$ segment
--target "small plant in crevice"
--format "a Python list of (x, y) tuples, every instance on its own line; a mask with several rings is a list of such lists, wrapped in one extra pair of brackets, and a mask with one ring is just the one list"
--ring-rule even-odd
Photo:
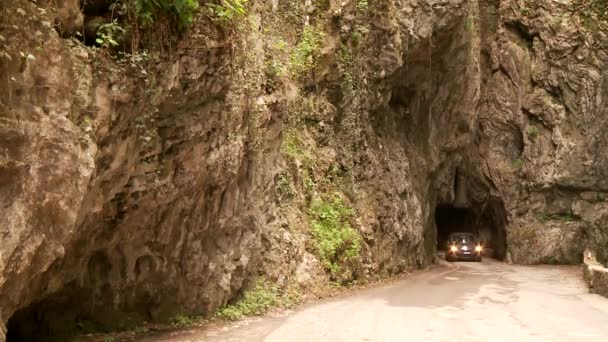
[(577, 220), (577, 219), (571, 211), (568, 212), (563, 214), (562, 214), (559, 216), (562, 221), (567, 222), (573, 222)]
[(292, 182), (289, 174), (287, 171), (283, 171), (277, 176), (276, 187), (276, 192), (279, 203), (286, 201), (294, 197), (295, 193), (292, 188), (291, 185)]
[(515, 167), (517, 169), (521, 168), (523, 166), (523, 162), (522, 158), (518, 158), (512, 162), (514, 168)]
[(315, 188), (315, 183), (311, 175), (312, 172), (307, 168), (303, 170), (303, 188), (304, 186), (305, 195), (309, 198), (313, 195)]
[(527, 129), (527, 133), (529, 138), (533, 141), (535, 141), (539, 134), (539, 128), (533, 125), (530, 125)]
[(564, 17), (561, 15), (557, 15), (553, 17), (551, 21), (551, 27), (556, 30), (561, 26), (564, 20)]
[(342, 199), (340, 195), (336, 193), (332, 198), (326, 199), (318, 198), (312, 201), (307, 213), (316, 253), (326, 270), (334, 277), (349, 270), (342, 269), (344, 264), (358, 259), (361, 250), (362, 238), (359, 232), (352, 227), (350, 223), (353, 213), (353, 209), (347, 206)]
[(545, 213), (540, 213), (537, 217), (538, 221), (542, 223), (546, 223), (551, 218)]

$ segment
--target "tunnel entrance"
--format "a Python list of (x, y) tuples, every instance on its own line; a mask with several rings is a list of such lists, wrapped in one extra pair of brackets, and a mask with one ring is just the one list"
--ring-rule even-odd
[(107, 317), (107, 321), (115, 320), (119, 322), (126, 322), (123, 317), (108, 313), (104, 307), (93, 307), (88, 305), (93, 301), (90, 292), (77, 286), (76, 282), (70, 282), (63, 289), (43, 299), (18, 310), (10, 317), (7, 323), (6, 342), (21, 342), (40, 341), (51, 342), (70, 341), (75, 336), (83, 334), (111, 331), (110, 327), (104, 324), (100, 317)]
[(447, 241), (449, 234), (456, 232), (465, 232), (478, 233), (475, 229), (475, 216), (472, 210), (468, 208), (461, 208), (448, 205), (441, 205), (436, 208), (435, 215), (435, 219), (437, 230), (437, 250), (445, 250), (447, 246)]
[(435, 214), (435, 221), (437, 232), (437, 250), (445, 250), (447, 246), (447, 240), (450, 233), (457, 232), (467, 232), (476, 234), (483, 245), (486, 255), (500, 260), (504, 260), (507, 248), (506, 223), (507, 223), (506, 214), (503, 203), (500, 199), (490, 199), (482, 208), (476, 207), (459, 207), (449, 204), (441, 204), (436, 207)]
[[(66, 291), (62, 291), (57, 297), (43, 300), (32, 304), (15, 312), (8, 320), (7, 325), (6, 342), (13, 342), (38, 341), (45, 341), (54, 342), (70, 340), (73, 336), (79, 333), (92, 332), (86, 330), (90, 328), (89, 320), (82, 316), (78, 315), (76, 310), (86, 298), (81, 297), (78, 292), (67, 293)], [(72, 300), (67, 299), (69, 295), (73, 296)]]

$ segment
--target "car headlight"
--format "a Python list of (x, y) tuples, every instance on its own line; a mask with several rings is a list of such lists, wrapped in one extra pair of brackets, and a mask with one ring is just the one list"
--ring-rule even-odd
[(478, 252), (482, 252), (482, 248), (483, 249), (481, 245), (477, 245), (479, 246), (476, 246), (475, 251)]
[(455, 252), (457, 251), (457, 247), (455, 246), (451, 246), (450, 249), (450, 251)]

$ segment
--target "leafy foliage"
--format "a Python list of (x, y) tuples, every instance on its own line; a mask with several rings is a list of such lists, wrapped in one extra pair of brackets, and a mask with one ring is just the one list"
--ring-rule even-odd
[(290, 57), (290, 64), (293, 75), (302, 76), (313, 69), (317, 64), (317, 60), (319, 56), (319, 52), (325, 35), (320, 28), (313, 26), (306, 26), (304, 29), (301, 40), (295, 48)]
[(179, 29), (184, 29), (192, 22), (195, 12), (198, 8), (198, 0), (134, 0), (136, 14), (144, 28), (151, 26), (158, 15), (163, 13), (172, 15), (176, 18), (177, 24)]
[(345, 261), (357, 259), (360, 252), (362, 239), (360, 235), (351, 225), (349, 221), (354, 211), (346, 205), (338, 194), (335, 194), (333, 200), (327, 201), (318, 199), (314, 201), (308, 211), (308, 216), (317, 254), (325, 267), (333, 276), (341, 271), (340, 264)]
[(118, 46), (120, 41), (124, 38), (125, 33), (125, 29), (118, 23), (116, 19), (112, 21), (112, 22), (100, 25), (97, 31), (97, 36), (96, 41), (101, 47), (105, 48)]
[(220, 4), (208, 4), (208, 6), (211, 10), (214, 15), (219, 21), (227, 23), (237, 18), (244, 16), (247, 12), (246, 7), (248, 0), (222, 0)]
[(259, 315), (264, 313), (273, 307), (284, 306), (289, 306), (296, 302), (297, 298), (291, 293), (282, 293), (278, 286), (269, 282), (263, 278), (259, 278), (252, 289), (245, 291), (242, 299), (234, 304), (228, 305), (216, 312), (216, 316), (229, 320), (236, 320), (246, 316)]

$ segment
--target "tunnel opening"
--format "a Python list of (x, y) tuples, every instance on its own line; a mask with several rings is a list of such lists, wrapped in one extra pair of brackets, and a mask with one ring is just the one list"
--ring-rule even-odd
[(6, 341), (11, 342), (34, 341), (47, 341), (51, 342), (60, 341), (65, 341), (76, 335), (98, 331), (99, 327), (95, 325), (90, 317), (82, 313), (82, 306), (89, 298), (85, 295), (83, 291), (78, 291), (74, 285), (71, 284), (63, 290), (41, 301), (33, 303), (15, 312), (8, 320), (7, 325)]
[(448, 238), (451, 233), (462, 232), (478, 233), (475, 229), (475, 216), (473, 211), (469, 208), (456, 207), (451, 205), (444, 204), (437, 207), (435, 213), (435, 219), (437, 230), (437, 250), (446, 250)]
[(441, 204), (436, 207), (435, 214), (435, 222), (437, 233), (437, 250), (441, 251), (445, 251), (448, 245), (448, 238), (451, 233), (461, 232), (472, 233), (478, 236), (479, 242), (484, 246), (484, 256), (491, 257), (500, 260), (504, 260), (506, 256), (507, 245), (506, 222), (507, 224), (506, 212), (503, 204), (500, 199), (490, 199), (484, 206), (474, 207), (461, 207), (450, 204)]

